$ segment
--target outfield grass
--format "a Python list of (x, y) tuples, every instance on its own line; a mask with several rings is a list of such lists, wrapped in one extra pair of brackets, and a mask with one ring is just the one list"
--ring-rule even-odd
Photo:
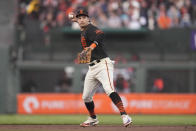
[[(87, 117), (86, 115), (0, 115), (0, 124), (61, 124), (70, 124), (74, 125), (75, 124), (79, 124), (84, 121)], [(133, 125), (196, 125), (196, 115), (131, 115), (133, 120)], [(101, 125), (118, 125), (122, 123), (120, 116), (121, 115), (98, 115), (99, 120)]]

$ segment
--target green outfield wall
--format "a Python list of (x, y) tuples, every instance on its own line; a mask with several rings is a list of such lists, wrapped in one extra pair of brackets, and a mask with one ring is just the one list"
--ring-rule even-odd
[[(164, 89), (161, 93), (196, 93), (196, 51), (191, 46), (191, 34), (195, 28), (178, 29), (160, 30), (151, 31), (145, 30), (136, 31), (124, 30), (113, 31), (115, 30), (104, 30), (106, 35), (106, 49), (113, 60), (118, 55), (122, 55), (129, 60), (131, 55), (138, 55), (140, 59), (134, 60), (130, 60), (125, 63), (121, 62), (115, 65), (116, 71), (125, 73), (129, 77), (130, 93), (134, 92), (139, 93), (151, 93), (154, 79), (161, 77), (164, 81)], [(55, 29), (50, 32), (51, 41), (49, 45), (44, 45), (42, 32), (33, 32), (29, 29), (30, 32), (26, 32), (26, 39), (22, 41), (18, 38), (21, 33), (16, 31), (16, 40), (14, 46), (0, 46), (0, 61), (1, 59), (0, 68), (0, 113), (16, 113), (16, 95), (19, 93), (24, 92), (23, 88), (25, 84), (32, 80), (37, 84), (33, 85), (37, 88), (33, 90), (28, 91), (32, 93), (47, 92), (55, 92), (54, 89), (60, 74), (68, 71), (71, 78), (72, 82), (69, 92), (76, 93), (82, 93), (84, 75), (88, 68), (86, 65), (76, 65), (73, 60), (75, 59), (76, 55), (80, 50), (80, 31), (67, 29)]]

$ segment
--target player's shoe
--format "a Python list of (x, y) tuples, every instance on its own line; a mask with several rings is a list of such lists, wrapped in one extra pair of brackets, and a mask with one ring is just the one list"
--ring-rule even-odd
[(121, 118), (122, 116), (123, 126), (128, 127), (132, 122), (131, 116), (130, 118), (128, 115), (122, 115)]
[(97, 118), (95, 119), (91, 118), (93, 117), (88, 117), (88, 119), (84, 122), (79, 125), (82, 127), (87, 127), (92, 126), (96, 126), (99, 122)]

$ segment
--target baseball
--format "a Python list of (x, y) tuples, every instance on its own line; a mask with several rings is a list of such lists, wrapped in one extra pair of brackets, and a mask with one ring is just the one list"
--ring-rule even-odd
[(68, 18), (71, 19), (75, 18), (74, 17), (74, 15), (72, 14), (68, 14)]

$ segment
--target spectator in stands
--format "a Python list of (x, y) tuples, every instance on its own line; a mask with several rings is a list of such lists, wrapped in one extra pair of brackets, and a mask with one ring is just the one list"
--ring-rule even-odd
[(130, 4), (129, 13), (130, 20), (129, 21), (128, 27), (129, 29), (133, 29), (136, 30), (141, 28), (141, 25), (139, 19), (140, 21), (140, 6), (138, 1), (134, 0), (132, 0)]
[(57, 82), (57, 84), (54, 89), (55, 92), (70, 92), (70, 91), (72, 84), (72, 79), (68, 77), (66, 72), (65, 71), (63, 75)]
[(130, 67), (128, 68), (117, 68), (114, 72), (114, 84), (116, 88), (117, 91), (124, 93), (134, 92), (135, 90), (135, 72), (134, 68)]
[(156, 16), (157, 18), (157, 10), (158, 10), (156, 5), (155, 4), (155, 3), (152, 4), (148, 7), (150, 7), (148, 11), (148, 27), (150, 30), (154, 30), (156, 25), (157, 25)]
[(56, 22), (57, 20), (57, 26), (58, 26), (62, 27), (65, 23), (65, 13), (63, 11), (59, 11), (57, 15)]
[(186, 7), (183, 7), (181, 10), (182, 14), (181, 21), (180, 25), (183, 27), (186, 27), (191, 25), (191, 21), (190, 14), (189, 15), (188, 11)]
[(178, 9), (177, 9), (175, 5), (171, 5), (169, 8), (168, 13), (168, 17), (171, 18), (171, 27), (178, 27), (180, 18), (180, 13)]
[[(42, 25), (48, 25), (47, 28), (52, 28), (57, 26), (64, 27), (62, 26), (76, 27), (75, 25), (71, 25), (70, 21), (67, 18), (68, 13), (73, 11), (82, 6), (88, 7), (90, 17), (94, 17), (94, 22), (101, 26), (103, 28), (107, 27), (114, 28), (120, 28), (139, 29), (142, 27), (147, 27), (152, 30), (158, 27), (162, 29), (167, 29), (173, 27), (179, 27), (190, 26), (195, 23), (194, 10), (194, 1), (188, 0), (145, 0), (102, 0), (98, 1), (92, 0), (93, 1), (83, 0), (72, 0), (74, 1), (68, 0), (29, 0), (27, 1), (23, 0), (19, 0), (19, 6), (22, 4), (26, 6), (26, 11), (29, 16), (35, 17), (40, 20), (43, 28), (41, 29), (45, 30), (45, 26)], [(25, 12), (19, 11), (20, 14), (17, 16), (20, 17)]]
[(186, 0), (184, 5), (187, 9), (188, 13), (190, 16), (191, 24), (193, 24), (195, 20), (194, 21), (194, 16), (196, 12), (194, 10), (195, 7), (193, 6), (195, 6), (194, 1), (196, 2), (195, 0), (192, 0), (192, 2), (191, 4), (191, 0)]
[(157, 20), (159, 28), (163, 29), (167, 29), (171, 27), (171, 21), (170, 17), (167, 16), (166, 9), (164, 4), (162, 4), (161, 3), (160, 8), (159, 14)]
[(40, 0), (31, 0), (31, 1), (27, 6), (27, 14), (31, 15), (33, 18), (38, 19), (39, 15), (40, 7)]
[(114, 81), (114, 86), (115, 86), (117, 91), (120, 92), (125, 93), (129, 93), (130, 92), (129, 85), (128, 81), (126, 81), (122, 74), (117, 74), (117, 77), (115, 83)]
[(160, 76), (158, 79), (157, 77), (154, 81), (153, 85), (152, 92), (162, 92), (164, 88), (164, 82), (162, 78)]
[(142, 2), (141, 0), (141, 5), (140, 9), (141, 7), (140, 12), (140, 23), (143, 27), (147, 27), (148, 23), (148, 13), (147, 2), (143, 0)]
[(126, 64), (127, 63), (127, 59), (121, 55), (119, 53), (114, 59), (114, 60), (116, 64), (121, 63)]
[(121, 25), (121, 21), (120, 16), (119, 18), (116, 11), (110, 11), (109, 13), (109, 17), (107, 21), (108, 23), (108, 27), (111, 28), (121, 28), (122, 26)]
[(97, 12), (99, 16), (97, 20), (97, 24), (99, 24), (97, 26), (101, 28), (103, 28), (107, 27), (107, 20), (108, 22), (107, 17), (102, 10), (97, 10)]
[(26, 92), (31, 93), (37, 92), (36, 91), (38, 87), (38, 85), (33, 79), (33, 78), (28, 79), (30, 80), (25, 81), (24, 85), (22, 87), (22, 92)]

